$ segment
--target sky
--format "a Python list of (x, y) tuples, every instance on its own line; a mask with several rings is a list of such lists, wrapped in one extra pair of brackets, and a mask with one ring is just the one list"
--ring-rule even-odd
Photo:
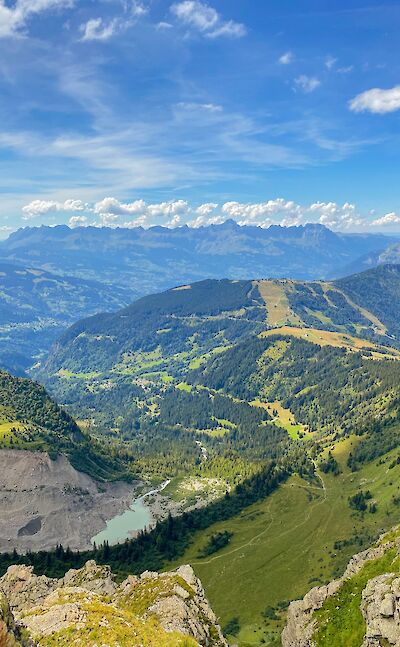
[(400, 1), (365, 0), (59, 0), (0, 0), (0, 234), (3, 238), (18, 227), (65, 223), (71, 226), (202, 226), (232, 218), (241, 224), (292, 225), (317, 222), (339, 231), (400, 232)]

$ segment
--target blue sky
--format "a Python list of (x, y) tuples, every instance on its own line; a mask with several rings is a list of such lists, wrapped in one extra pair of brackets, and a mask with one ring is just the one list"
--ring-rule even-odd
[(208, 3), (197, 0), (0, 0), (0, 235), (21, 226), (58, 223), (145, 226), (157, 224), (198, 226), (232, 217), (240, 223), (258, 224), (320, 222), (338, 230), (400, 232), (400, 58), (399, 53), (400, 3), (350, 0), (213, 0)]

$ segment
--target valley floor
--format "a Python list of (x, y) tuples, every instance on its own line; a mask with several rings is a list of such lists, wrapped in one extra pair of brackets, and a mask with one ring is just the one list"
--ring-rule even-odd
[[(400, 509), (392, 499), (399, 487), (400, 465), (389, 468), (397, 454), (392, 452), (385, 457), (384, 462), (374, 461), (354, 474), (344, 465), (353, 439), (336, 446), (334, 453), (344, 471), (338, 476), (322, 475), (313, 485), (295, 476), (270, 497), (252, 506), (233, 519), (219, 523), (197, 534), (192, 544), (179, 563), (191, 563), (203, 583), (207, 594), (224, 627), (233, 621), (240, 629), (237, 635), (231, 637), (231, 644), (241, 647), (253, 647), (261, 645), (277, 646), (281, 644), (280, 635), (285, 619), (288, 601), (302, 597), (313, 586), (329, 581), (343, 571), (351, 555), (370, 543), (383, 529), (387, 529), (400, 521)], [(370, 489), (377, 506), (377, 512), (361, 514), (350, 509), (347, 499), (361, 489)], [(229, 545), (208, 558), (199, 558), (199, 552), (211, 535), (225, 530), (234, 533)]]

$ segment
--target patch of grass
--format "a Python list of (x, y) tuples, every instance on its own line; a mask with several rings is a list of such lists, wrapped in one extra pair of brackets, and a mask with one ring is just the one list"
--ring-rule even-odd
[(270, 327), (279, 327), (288, 324), (300, 325), (301, 321), (297, 315), (291, 311), (283, 282), (270, 280), (271, 281), (259, 281), (257, 284), (261, 295), (266, 305), (267, 313), (267, 322)]
[(263, 402), (257, 399), (249, 403), (253, 406), (263, 408), (267, 410), (275, 424), (286, 430), (291, 439), (298, 440), (305, 435), (309, 433), (302, 424), (296, 422), (294, 415), (290, 410), (283, 407), (280, 402), (276, 401), (271, 403)]
[(376, 360), (385, 357), (392, 357), (400, 360), (400, 351), (389, 347), (381, 348), (371, 342), (358, 338), (346, 333), (334, 332), (310, 328), (300, 328), (285, 325), (277, 329), (268, 330), (261, 333), (259, 337), (270, 337), (278, 334), (282, 335), (286, 335), (302, 339), (323, 346), (331, 346), (356, 351), (364, 349), (368, 351), (373, 351), (373, 356)]
[[(224, 625), (237, 616), (240, 622), (240, 632), (235, 642), (241, 647), (257, 647), (261, 644), (275, 647), (280, 644), (279, 637), (285, 621), (285, 609), (278, 606), (281, 602), (301, 598), (313, 586), (328, 582), (342, 574), (351, 556), (367, 547), (380, 533), (398, 523), (398, 508), (393, 504), (392, 497), (395, 492), (400, 494), (400, 465), (396, 466), (388, 472), (375, 460), (353, 474), (345, 465), (350, 444), (346, 439), (344, 449), (338, 441), (333, 452), (343, 463), (344, 471), (337, 476), (321, 474), (326, 490), (318, 480), (311, 484), (295, 476), (265, 500), (250, 507), (229, 521), (216, 523), (205, 531), (196, 533), (192, 544), (178, 563), (169, 564), (167, 568), (190, 562), (201, 579), (212, 606)], [(359, 491), (360, 487), (370, 489), (379, 505), (376, 514), (356, 515), (348, 506), (348, 497)], [(230, 544), (210, 559), (198, 560), (198, 554), (209, 535), (227, 530), (233, 533)], [(278, 621), (262, 616), (267, 607), (277, 609)], [(388, 465), (397, 454), (396, 450), (387, 456)], [(337, 540), (347, 540), (339, 547), (333, 548)]]
[(393, 548), (385, 553), (382, 557), (366, 564), (359, 573), (344, 583), (335, 595), (327, 599), (320, 610), (316, 612), (317, 628), (313, 636), (314, 644), (318, 647), (358, 647), (362, 644), (364, 638), (366, 626), (360, 608), (363, 590), (370, 579), (382, 574), (392, 572), (399, 572), (400, 563), (397, 558), (397, 549)]
[(57, 374), (58, 377), (68, 380), (72, 379), (87, 380), (95, 379), (101, 375), (99, 372), (94, 371), (85, 373), (81, 372), (75, 373), (69, 370), (65, 369), (60, 369)]
[(194, 370), (200, 368), (204, 364), (212, 357), (215, 355), (221, 354), (230, 348), (230, 346), (227, 345), (223, 346), (218, 346), (214, 348), (209, 352), (198, 356), (193, 358), (189, 363), (189, 369)]
[(185, 382), (181, 382), (176, 385), (176, 389), (190, 393), (191, 392), (193, 388), (192, 385), (189, 384)]

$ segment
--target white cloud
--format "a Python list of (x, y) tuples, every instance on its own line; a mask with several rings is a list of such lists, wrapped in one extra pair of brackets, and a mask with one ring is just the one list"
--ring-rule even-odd
[(195, 208), (195, 212), (201, 216), (209, 216), (216, 208), (217, 210), (218, 204), (216, 203), (205, 203)]
[(148, 8), (140, 2), (134, 0), (132, 3), (131, 10), (132, 15), (136, 17), (140, 17), (146, 15), (148, 12)]
[(289, 213), (293, 216), (298, 217), (302, 212), (301, 207), (292, 201), (288, 201), (280, 198), (274, 200), (270, 200), (262, 203), (252, 203), (226, 202), (222, 207), (222, 213), (236, 220), (242, 224), (247, 224), (251, 222), (264, 223), (267, 221), (270, 222), (270, 217)]
[(69, 219), (68, 223), (71, 228), (74, 228), (82, 226), (86, 226), (88, 222), (88, 218), (85, 216), (73, 216)]
[(19, 33), (26, 25), (28, 21), (32, 16), (40, 14), (51, 9), (59, 9), (72, 7), (75, 0), (16, 0), (14, 6), (10, 7), (5, 4), (5, 0), (0, 0), (0, 38), (13, 36)]
[(284, 65), (288, 65), (289, 64), (293, 61), (294, 57), (291, 51), (289, 51), (280, 56), (280, 57), (278, 60), (280, 64)]
[(369, 112), (377, 114), (384, 114), (400, 110), (400, 85), (399, 85), (387, 90), (377, 88), (371, 89), (358, 95), (350, 101), (349, 106), (350, 110), (357, 113), (364, 112)]
[(296, 78), (294, 82), (296, 87), (300, 89), (306, 93), (310, 93), (317, 89), (321, 84), (320, 80), (315, 77), (309, 77), (306, 75), (301, 75)]
[(27, 220), (51, 213), (62, 212), (71, 212), (84, 211), (89, 209), (88, 205), (79, 200), (68, 199), (63, 202), (36, 199), (26, 205), (22, 208), (23, 215), (23, 219)]
[(137, 200), (131, 203), (122, 203), (115, 198), (111, 197), (107, 197), (93, 205), (95, 214), (110, 214), (118, 216), (119, 215), (134, 215), (143, 213), (146, 207), (146, 203), (142, 200)]
[(174, 215), (170, 221), (166, 223), (166, 226), (171, 228), (178, 227), (181, 223), (181, 216), (177, 214), (175, 215)]
[(172, 24), (165, 21), (160, 21), (162, 22), (157, 23), (156, 28), (159, 30), (168, 30), (172, 28), (173, 26)]
[(116, 17), (107, 21), (100, 17), (92, 18), (80, 26), (80, 30), (82, 34), (81, 41), (105, 41), (110, 39), (117, 34), (128, 29), (133, 25), (141, 18), (148, 13), (148, 8), (140, 2), (133, 0), (133, 2), (124, 2), (124, 15)]
[(170, 217), (180, 214), (187, 213), (189, 209), (189, 206), (187, 202), (183, 200), (178, 200), (176, 201), (164, 202), (156, 204), (151, 204), (147, 206), (146, 210), (149, 216), (157, 217), (161, 217), (165, 216)]
[(178, 2), (171, 5), (170, 10), (175, 17), (183, 24), (196, 30), (209, 38), (216, 38), (221, 36), (225, 36), (237, 38), (246, 35), (246, 30), (245, 26), (232, 20), (224, 21), (216, 9), (207, 4), (197, 0), (183, 0), (182, 2)]
[(342, 205), (332, 202), (317, 202), (310, 205), (309, 210), (311, 214), (315, 213), (319, 214), (318, 222), (323, 225), (332, 229), (349, 229), (361, 227), (366, 223), (357, 211), (356, 206), (350, 203), (345, 203)]
[(375, 220), (370, 224), (375, 227), (382, 227), (398, 225), (400, 224), (400, 216), (399, 216), (394, 212), (390, 212), (379, 218)]
[(148, 227), (158, 224), (171, 228), (187, 225), (193, 228), (223, 223), (230, 218), (240, 225), (251, 225), (266, 228), (274, 224), (285, 226), (297, 226), (309, 223), (317, 223), (336, 231), (364, 231), (378, 227), (391, 227), (398, 230), (400, 225), (400, 216), (393, 212), (376, 219), (376, 211), (372, 210), (365, 214), (361, 213), (355, 204), (348, 202), (341, 204), (331, 201), (317, 201), (310, 204), (302, 204), (283, 198), (275, 198), (260, 202), (251, 202), (227, 201), (221, 204), (211, 202), (193, 205), (182, 199), (150, 203), (140, 198), (130, 202), (123, 202), (114, 197), (107, 197), (94, 203), (86, 203), (80, 200), (68, 199), (64, 201), (36, 200), (22, 208), (24, 220), (61, 212), (72, 214), (68, 222), (71, 227), (87, 226), (116, 227)]
[(130, 203), (123, 203), (112, 197), (108, 197), (94, 204), (94, 213), (100, 217), (102, 223), (114, 224), (120, 216), (137, 216), (134, 220), (124, 224), (124, 226), (143, 226), (150, 223), (150, 225), (153, 218), (160, 219), (164, 218), (169, 218), (174, 227), (180, 222), (180, 217), (184, 214), (189, 213), (190, 209), (188, 203), (183, 200), (178, 200), (151, 204), (147, 204), (144, 200), (136, 200)]
[(328, 56), (325, 61), (325, 65), (328, 70), (330, 70), (334, 68), (338, 60), (337, 58), (330, 56)]
[(122, 24), (120, 20), (116, 18), (106, 23), (101, 17), (91, 19), (84, 24), (80, 26), (80, 30), (83, 34), (81, 40), (84, 41), (96, 41), (94, 40), (104, 41), (109, 39), (120, 30)]

